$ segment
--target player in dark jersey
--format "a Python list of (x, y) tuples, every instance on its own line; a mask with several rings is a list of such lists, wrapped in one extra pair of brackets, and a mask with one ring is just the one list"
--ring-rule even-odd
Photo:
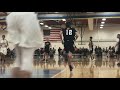
[(46, 38), (45, 46), (44, 51), (44, 60), (47, 61), (48, 59), (49, 54), (50, 50), (51, 44), (49, 40), (49, 38)]
[(63, 28), (61, 32), (60, 33), (61, 38), (62, 42), (63, 45), (64, 43), (64, 49), (66, 53), (66, 57), (68, 57), (66, 59), (69, 65), (70, 71), (72, 74), (73, 68), (73, 66), (71, 62), (72, 54), (73, 52), (74, 54), (74, 41), (78, 38), (78, 34), (76, 30), (75, 29), (71, 27), (71, 23), (69, 22), (66, 23), (66, 28)]
[(92, 37), (90, 37), (89, 46), (90, 57), (92, 58), (93, 50), (93, 44)]
[(117, 42), (115, 46), (115, 51), (117, 55), (117, 60), (118, 64), (117, 64), (119, 68), (120, 66), (120, 34), (118, 34), (117, 37), (118, 38)]
[(90, 37), (89, 46), (89, 50), (90, 48), (91, 53), (93, 53), (93, 44), (92, 37)]

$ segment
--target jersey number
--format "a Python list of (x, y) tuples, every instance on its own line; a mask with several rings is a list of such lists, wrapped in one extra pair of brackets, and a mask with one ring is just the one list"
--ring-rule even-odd
[(72, 30), (66, 30), (66, 35), (72, 35)]

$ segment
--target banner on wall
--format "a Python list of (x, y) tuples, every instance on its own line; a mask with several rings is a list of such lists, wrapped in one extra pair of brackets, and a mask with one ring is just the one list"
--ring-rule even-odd
[(57, 41), (61, 41), (59, 33), (60, 33), (61, 29), (52, 29), (50, 30), (43, 30), (44, 34), (44, 41), (46, 41), (46, 37), (49, 37), (50, 39), (50, 41), (56, 42)]

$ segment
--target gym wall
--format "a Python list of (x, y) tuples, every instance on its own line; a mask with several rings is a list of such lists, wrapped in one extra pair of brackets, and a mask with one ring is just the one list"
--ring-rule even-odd
[[(78, 47), (84, 47), (88, 48), (88, 44), (89, 38), (91, 35), (93, 37), (94, 45), (98, 46), (98, 45), (102, 47), (103, 48), (110, 46), (115, 46), (117, 38), (116, 37), (119, 32), (120, 34), (120, 27), (117, 28), (117, 27), (114, 29), (109, 28), (111, 29), (103, 29), (99, 30), (99, 35), (97, 30), (89, 31), (91, 30), (85, 30), (83, 37), (83, 44), (86, 44), (84, 45), (80, 45), (81, 41), (80, 43), (81, 38), (80, 40), (80, 34), (79, 37), (76, 43), (74, 44)], [(57, 49), (60, 47), (63, 48), (63, 46), (60, 41), (56, 42), (52, 42), (52, 47), (56, 47), (54, 48)], [(6, 35), (8, 33), (6, 31), (0, 30), (0, 40), (2, 35)], [(79, 31), (78, 32), (79, 34)]]
[(7, 31), (1, 30), (0, 31), (0, 41), (2, 39), (2, 35), (6, 35), (7, 33)]
[[(115, 46), (117, 39), (117, 34), (119, 34), (120, 32), (120, 27), (111, 27), (113, 28), (108, 28), (100, 29), (98, 33), (98, 30), (95, 30), (91, 31), (87, 29), (85, 31), (83, 37), (83, 42), (82, 43), (85, 45), (79, 45), (81, 44), (81, 39), (80, 30), (78, 29), (76, 27), (76, 30), (78, 30), (79, 36), (79, 37), (76, 43), (74, 44), (78, 47), (83, 47), (88, 48), (89, 38), (91, 35), (93, 37), (93, 41), (95, 46), (99, 46), (103, 48), (111, 46)], [(52, 46), (56, 47), (56, 49), (60, 47), (63, 48), (63, 44), (62, 46), (61, 42), (54, 42), (53, 41)]]

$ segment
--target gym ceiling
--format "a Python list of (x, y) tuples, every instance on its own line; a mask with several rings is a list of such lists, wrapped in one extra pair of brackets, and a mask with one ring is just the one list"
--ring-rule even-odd
[[(41, 26), (46, 28), (50, 27), (50, 29), (53, 28), (59, 28), (63, 26), (66, 22), (66, 21), (70, 21), (72, 22), (74, 27), (82, 27), (82, 26), (86, 27), (90, 30), (93, 30), (97, 28), (97, 29), (112, 28), (120, 27), (120, 12), (35, 12), (38, 14), (38, 18), (41, 25)], [(5, 12), (0, 12), (0, 24), (2, 25), (6, 25), (5, 19), (7, 15), (7, 13)], [(103, 22), (105, 23), (100, 23)]]

